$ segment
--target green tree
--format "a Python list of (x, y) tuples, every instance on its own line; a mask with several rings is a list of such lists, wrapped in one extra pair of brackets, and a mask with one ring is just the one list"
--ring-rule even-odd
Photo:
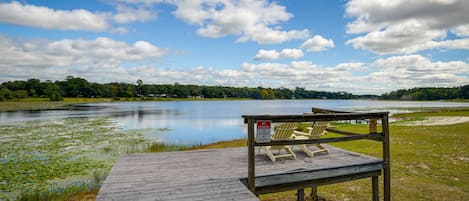
[(274, 99), (275, 97), (273, 90), (269, 89), (262, 89), (260, 92), (261, 99)]
[(19, 98), (17, 99), (26, 98), (28, 97), (28, 91), (24, 90), (16, 90), (18, 91), (13, 91), (12, 93), (14, 98)]
[(143, 81), (140, 79), (139, 79), (135, 82), (137, 83), (136, 92), (137, 95), (143, 95)]
[(9, 91), (6, 87), (0, 86), (0, 101), (4, 101), (11, 98), (10, 89)]
[(465, 85), (465, 86), (460, 87), (459, 92), (459, 96), (460, 98), (469, 99), (469, 85)]

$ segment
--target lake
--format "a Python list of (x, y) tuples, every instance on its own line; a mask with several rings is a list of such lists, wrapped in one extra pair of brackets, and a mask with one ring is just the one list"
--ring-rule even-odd
[(0, 124), (6, 124), (15, 122), (36, 121), (42, 121), (69, 118), (91, 118), (104, 116), (108, 117), (123, 130), (135, 130), (150, 138), (172, 143), (189, 145), (210, 143), (218, 141), (242, 138), (246, 137), (246, 128), (241, 117), (244, 114), (299, 114), (311, 111), (311, 107), (315, 107), (340, 110), (355, 111), (389, 111), (393, 113), (407, 112), (411, 110), (423, 110), (430, 107), (469, 107), (469, 103), (459, 102), (417, 101), (384, 101), (362, 100), (247, 100), (243, 101), (179, 101), (157, 102), (118, 102), (78, 104), (67, 110), (20, 111), (10, 112), (0, 112)]

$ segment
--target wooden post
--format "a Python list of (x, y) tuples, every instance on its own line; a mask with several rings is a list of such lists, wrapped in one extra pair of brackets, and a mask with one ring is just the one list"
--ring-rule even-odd
[(312, 192), (311, 190), (311, 195), (312, 201), (316, 201), (320, 200), (318, 198), (317, 190), (317, 186), (312, 186), (311, 188)]
[(250, 118), (249, 120), (248, 118), (248, 186), (251, 191), (255, 194), (255, 160), (254, 135), (254, 120)]
[(378, 176), (372, 176), (372, 200), (375, 201), (379, 201), (379, 193), (378, 180)]
[(370, 119), (369, 120), (369, 132), (372, 133), (377, 133), (377, 119), (373, 118), (372, 118)]
[(391, 201), (391, 182), (390, 151), (389, 128), (388, 115), (384, 115), (382, 119), (383, 140), (383, 147), (384, 173), (384, 201)]
[(297, 192), (297, 201), (304, 201), (304, 189), (298, 189)]

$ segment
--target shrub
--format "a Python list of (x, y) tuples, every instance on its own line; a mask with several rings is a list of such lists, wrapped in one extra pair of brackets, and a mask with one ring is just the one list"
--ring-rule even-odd
[(50, 95), (49, 100), (52, 101), (63, 101), (64, 99), (61, 95), (57, 93), (54, 93)]

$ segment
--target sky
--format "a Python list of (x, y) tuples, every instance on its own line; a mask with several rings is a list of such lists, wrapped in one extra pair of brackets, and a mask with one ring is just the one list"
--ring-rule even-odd
[(330, 91), (345, 91), (357, 94), (382, 94), (393, 90), (417, 87), (451, 87), (469, 84), (469, 2), (465, 0), (376, 0), (372, 1), (362, 0), (315, 1), (309, 0), (97, 0), (64, 1), (60, 0), (40, 0), (0, 1), (0, 82), (36, 78), (42, 80), (63, 80), (68, 76), (81, 77), (95, 83), (119, 82), (134, 83), (140, 78), (145, 84), (184, 84), (286, 88), (302, 87), (309, 90)]

